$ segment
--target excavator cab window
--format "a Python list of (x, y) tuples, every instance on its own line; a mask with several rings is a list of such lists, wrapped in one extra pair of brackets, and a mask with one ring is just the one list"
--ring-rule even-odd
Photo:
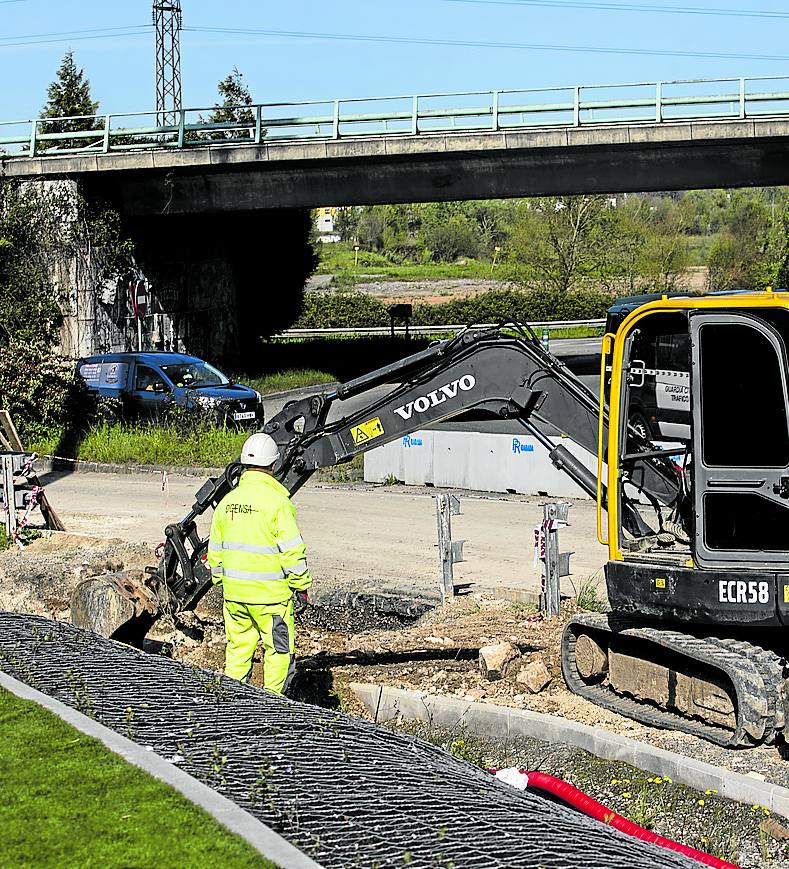
[(635, 528), (631, 518), (628, 529), (620, 526), (619, 540), (622, 550), (684, 559), (688, 557), (692, 516), (690, 490), (692, 421), (690, 376), (691, 366), (688, 318), (685, 312), (658, 312), (640, 319), (626, 337), (620, 408), (619, 447), (620, 480), (619, 493), (622, 521), (627, 510), (634, 511), (642, 518), (641, 527)]
[(700, 421), (694, 432), (694, 447), (698, 460), (695, 467), (694, 510), (699, 519), (695, 533), (696, 559), (700, 566), (739, 567), (786, 563), (789, 559), (789, 426), (785, 324), (756, 313), (736, 312), (695, 313), (691, 318), (694, 417)]

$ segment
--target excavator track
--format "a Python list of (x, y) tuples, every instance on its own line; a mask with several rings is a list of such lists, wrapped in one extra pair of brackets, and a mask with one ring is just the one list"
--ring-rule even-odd
[[(784, 726), (783, 686), (784, 682), (784, 660), (774, 653), (741, 640), (712, 637), (697, 637), (675, 631), (646, 627), (636, 622), (613, 615), (579, 615), (568, 624), (562, 637), (562, 668), (566, 683), (573, 692), (602, 707), (650, 726), (681, 731), (729, 748), (744, 748), (772, 741)], [(643, 669), (643, 685), (629, 691), (616, 683), (618, 670), (609, 671), (609, 665), (617, 662), (616, 655), (627, 667), (626, 684), (637, 684), (639, 671)], [(706, 689), (712, 720), (704, 720), (704, 709), (686, 700), (700, 684), (702, 695)], [(583, 647), (579, 669), (579, 639)], [(727, 696), (732, 707), (727, 709)], [(635, 699), (639, 692), (644, 699)]]

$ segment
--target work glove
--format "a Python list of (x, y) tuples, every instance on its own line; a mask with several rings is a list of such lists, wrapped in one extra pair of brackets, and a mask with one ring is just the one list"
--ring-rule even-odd
[(294, 614), (299, 615), (305, 612), (309, 604), (309, 597), (307, 591), (296, 591), (293, 593), (294, 601)]

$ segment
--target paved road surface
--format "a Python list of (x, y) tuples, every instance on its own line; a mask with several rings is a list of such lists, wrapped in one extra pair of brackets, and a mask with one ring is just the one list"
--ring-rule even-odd
[[(296, 496), (301, 527), (308, 544), (310, 561), (317, 579), (328, 585), (343, 587), (394, 587), (421, 592), (438, 591), (435, 506), (431, 490), (407, 487), (354, 487), (308, 484)], [(61, 476), (47, 482), (47, 494), (69, 530), (156, 544), (163, 539), (163, 527), (185, 514), (201, 481), (197, 478), (170, 476), (168, 493), (162, 491), (160, 476), (150, 474), (126, 475), (82, 473)], [(466, 539), (466, 562), (456, 565), (456, 581), (482, 587), (534, 589), (538, 586), (538, 572), (533, 563), (533, 529), (542, 517), (541, 499), (512, 496), (466, 497), (460, 492), (464, 514), (453, 518), (453, 536)], [(571, 510), (572, 527), (562, 532), (561, 547), (576, 551), (571, 561), (575, 583), (601, 570), (607, 551), (596, 542), (594, 506), (590, 501), (577, 501)], [(211, 517), (205, 516), (200, 525), (206, 530)]]

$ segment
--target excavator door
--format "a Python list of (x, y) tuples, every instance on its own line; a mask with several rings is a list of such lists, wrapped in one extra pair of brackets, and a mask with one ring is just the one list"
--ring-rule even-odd
[(690, 315), (692, 356), (691, 393), (693, 420), (693, 461), (695, 529), (695, 559), (698, 566), (712, 568), (787, 567), (789, 560), (789, 403), (786, 343), (777, 328), (757, 313), (709, 312), (697, 311)]

